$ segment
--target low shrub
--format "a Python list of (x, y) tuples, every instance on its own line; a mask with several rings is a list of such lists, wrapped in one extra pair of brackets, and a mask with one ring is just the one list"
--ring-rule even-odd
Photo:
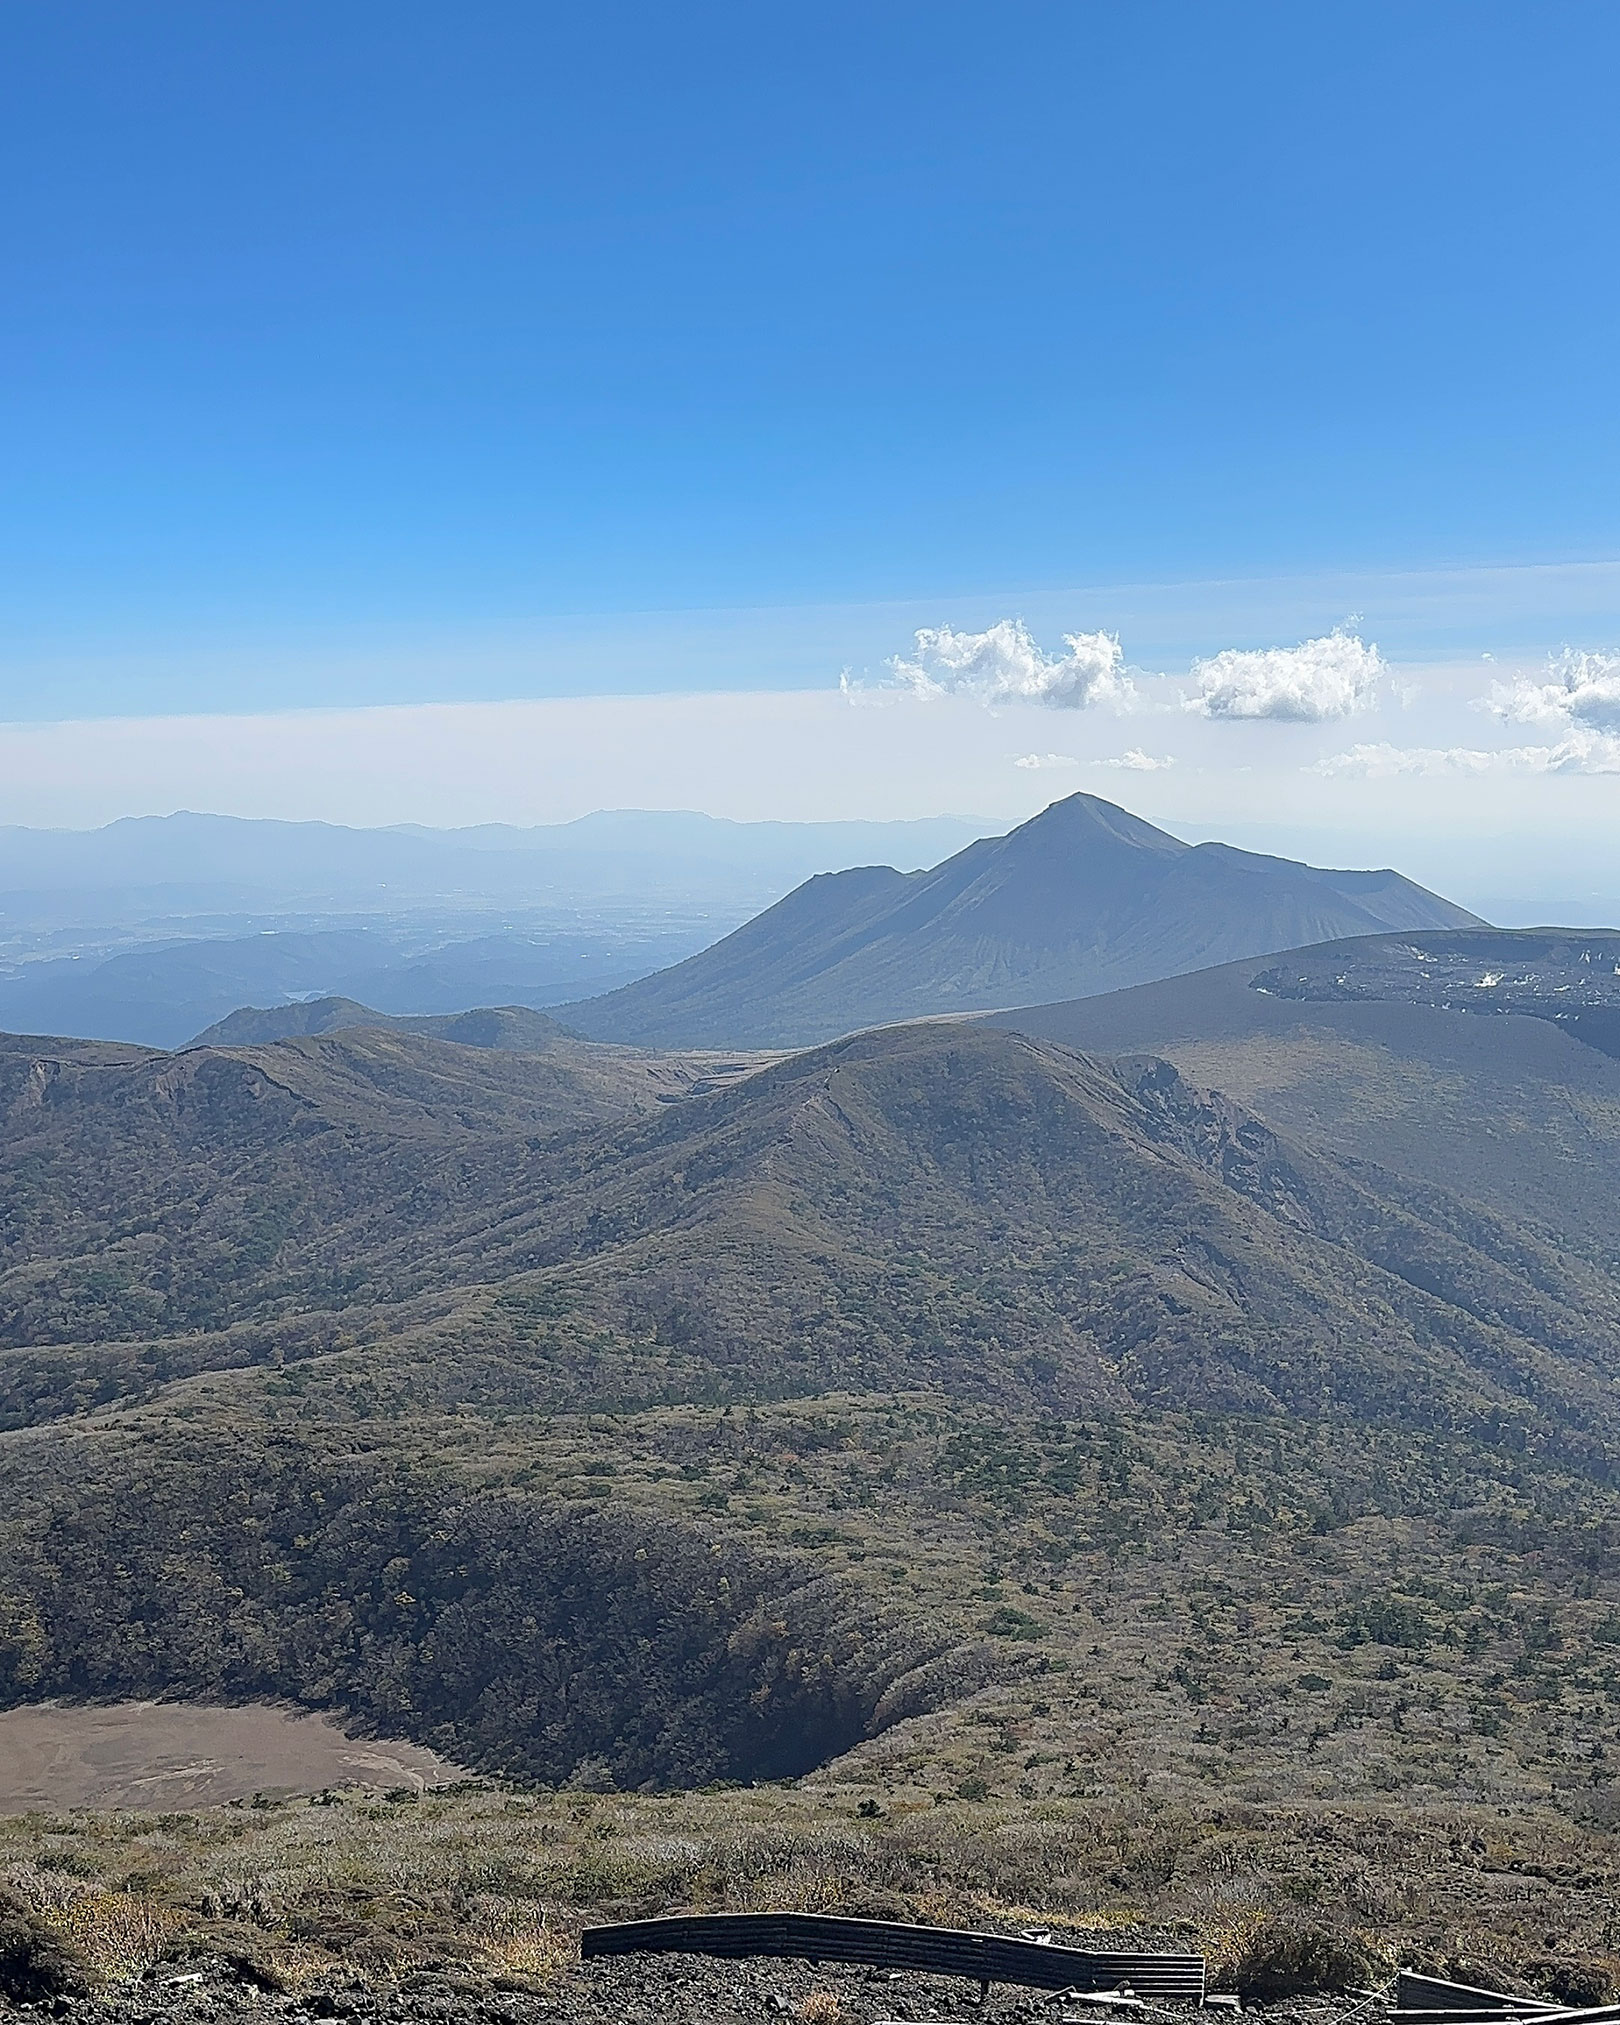
[(1565, 1960), (1526, 1963), (1523, 1972), (1541, 1990), (1558, 1999), (1560, 2003), (1576, 2008), (1595, 2007), (1608, 2003), (1615, 1995), (1615, 1982), (1609, 1968), (1598, 1962)]
[(89, 1986), (88, 1965), (82, 1953), (69, 1941), (52, 1930), (18, 1895), (0, 1886), (0, 1994), (16, 2003), (30, 2003), (57, 1996), (86, 1994)]
[(1380, 1973), (1380, 1966), (1369, 1950), (1356, 1936), (1327, 1921), (1280, 1913), (1266, 1920), (1253, 1934), (1234, 1963), (1228, 1979), (1241, 1997), (1249, 2001), (1268, 2001), (1306, 1994), (1337, 1991), (1361, 1986)]

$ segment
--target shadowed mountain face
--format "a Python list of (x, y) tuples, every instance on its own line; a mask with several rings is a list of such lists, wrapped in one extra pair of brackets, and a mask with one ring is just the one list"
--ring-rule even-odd
[(869, 1025), (1098, 993), (1244, 956), (1385, 929), (1461, 928), (1476, 918), (1393, 872), (1332, 872), (1210, 844), (1189, 846), (1106, 802), (1081, 793), (1057, 804), (1003, 838), (980, 840), (926, 873), (869, 868), (816, 878), (706, 951), (620, 990), (567, 1007), (564, 1016), (577, 1030), (602, 1038), (680, 1046), (803, 1046)]
[(1387, 1002), (1490, 1015), (1512, 1014), (1549, 1020), (1588, 1045), (1620, 1058), (1620, 931), (1535, 929), (1372, 938), (1297, 952), (1251, 979), (1251, 989), (1263, 995), (1304, 1002)]

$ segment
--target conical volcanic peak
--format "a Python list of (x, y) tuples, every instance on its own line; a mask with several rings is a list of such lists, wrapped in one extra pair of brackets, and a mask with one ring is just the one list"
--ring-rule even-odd
[(1331, 871), (1216, 844), (1191, 846), (1101, 798), (1080, 792), (1055, 804), (1001, 838), (980, 839), (932, 869), (905, 875), (879, 867), (812, 880), (723, 940), (677, 966), (566, 1010), (567, 1023), (596, 1038), (681, 1046), (794, 1046), (814, 1044), (866, 1026), (1097, 994), (1246, 957), (1352, 935), (1474, 925), (1477, 917), (1391, 871)]

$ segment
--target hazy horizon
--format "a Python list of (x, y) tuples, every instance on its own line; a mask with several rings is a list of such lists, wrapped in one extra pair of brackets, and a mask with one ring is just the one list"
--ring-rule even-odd
[(139, 20), (95, 0), (92, 63), (66, 18), (21, 6), (0, 27), (10, 76), (12, 313), (0, 338), (0, 772), (6, 822), (75, 828), (172, 808), (368, 825), (563, 822), (597, 808), (694, 809), (733, 820), (1025, 819), (1066, 787), (1112, 795), (1176, 832), (1343, 863), (1390, 863), (1500, 914), (1620, 905), (1620, 557), (1613, 372), (1620, 278), (1599, 258), (1617, 196), (1604, 93), (1620, 47), (1603, 11), (1467, 8), (1032, 10), (1017, 28), (964, 9), (823, 12), (816, 35), (724, 6), (618, 24), (498, 8), (454, 22), (427, 6), (330, 18), (301, 6), (201, 26), (183, 4)]
[[(1620, 921), (1620, 864), (1590, 851), (1591, 838), (1551, 830), (1527, 850), (1524, 835), (1381, 832), (1370, 825), (1354, 829), (1304, 822), (1289, 824), (1240, 818), (1218, 823), (1156, 812), (1143, 796), (1083, 789), (1141, 816), (1188, 843), (1215, 842), (1332, 869), (1394, 869), (1501, 926), (1605, 926)], [(669, 808), (600, 806), (552, 822), (432, 824), (403, 819), (387, 824), (341, 823), (324, 816), (243, 816), (216, 809), (182, 808), (121, 814), (91, 825), (0, 825), (0, 837), (9, 831), (84, 838), (123, 823), (191, 816), (237, 823), (444, 836), (510, 830), (514, 835), (587, 829), (595, 818), (697, 818), (758, 836), (803, 831), (833, 837), (866, 831), (890, 840), (880, 860), (907, 871), (932, 864), (974, 837), (999, 835), (1065, 796), (1055, 794), (1024, 814), (998, 817), (947, 809), (900, 817), (766, 817), (719, 814), (687, 805)], [(924, 840), (950, 829), (961, 831), (959, 840), (942, 837), (931, 855)], [(758, 869), (767, 884), (773, 867), (767, 859)], [(0, 857), (0, 881), (8, 875)]]

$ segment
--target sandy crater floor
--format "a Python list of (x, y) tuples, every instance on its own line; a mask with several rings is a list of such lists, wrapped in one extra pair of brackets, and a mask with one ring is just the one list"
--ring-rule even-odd
[(186, 1810), (248, 1798), (258, 1793), (297, 1794), (345, 1784), (426, 1789), (461, 1777), (459, 1769), (426, 1749), (402, 1742), (349, 1738), (327, 1717), (265, 1706), (224, 1707), (172, 1702), (135, 1702), (96, 1706), (45, 1704), (0, 1713), (0, 1815), (81, 1807)]

